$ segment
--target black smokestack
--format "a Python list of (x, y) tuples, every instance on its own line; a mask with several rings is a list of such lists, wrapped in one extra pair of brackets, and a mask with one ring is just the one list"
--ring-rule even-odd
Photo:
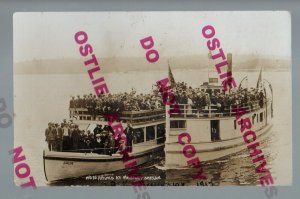
[(232, 71), (232, 53), (228, 53), (227, 56), (228, 69), (227, 72)]

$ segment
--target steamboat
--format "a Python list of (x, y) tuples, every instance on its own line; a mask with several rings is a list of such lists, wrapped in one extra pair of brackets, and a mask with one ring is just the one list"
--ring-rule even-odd
[[(92, 151), (94, 150), (61, 151), (63, 152), (44, 150), (43, 154), (44, 170), (46, 180), (50, 182), (71, 178), (75, 178), (98, 174), (108, 173), (124, 169), (123, 156), (119, 153), (117, 151), (111, 155), (102, 154), (98, 154)], [(156, 110), (130, 111), (124, 111), (119, 115), (120, 121), (124, 128), (126, 127), (126, 123), (130, 123), (133, 129), (133, 132), (136, 137), (133, 142), (132, 151), (129, 156), (134, 156), (138, 166), (152, 160), (158, 156), (164, 156), (163, 152), (165, 139), (165, 109), (158, 109)], [(90, 130), (92, 132), (96, 125), (107, 125), (108, 123), (103, 116), (94, 117), (88, 113), (88, 110), (84, 108), (70, 109), (70, 117), (74, 118), (74, 122), (82, 129)]]
[[(183, 132), (188, 132), (192, 139), (190, 144), (194, 145), (196, 150), (196, 154), (202, 161), (209, 161), (239, 152), (245, 148), (238, 124), (236, 120), (236, 112), (234, 112), (234, 106), (226, 106), (221, 110), (218, 104), (211, 103), (201, 108), (195, 108), (190, 104), (179, 104), (181, 110), (181, 114), (175, 113), (168, 114), (168, 110), (173, 106), (165, 106), (165, 108), (154, 110), (130, 111), (124, 111), (119, 115), (120, 121), (125, 128), (127, 122), (131, 122), (134, 133), (137, 138), (133, 143), (133, 150), (130, 156), (134, 156), (138, 165), (151, 161), (155, 157), (165, 155), (165, 168), (175, 168), (186, 167), (186, 160), (182, 153), (182, 146), (178, 141), (178, 135)], [(43, 152), (44, 171), (46, 179), (50, 182), (70, 178), (76, 178), (85, 176), (112, 172), (124, 169), (123, 156), (117, 152), (111, 155), (93, 153), (93, 151), (74, 151), (70, 152), (66, 151), (61, 152), (45, 150)], [(259, 82), (264, 93), (263, 103), (254, 102), (250, 104), (245, 104), (238, 106), (246, 111), (245, 117), (252, 117), (252, 130), (256, 132), (257, 140), (261, 140), (266, 138), (272, 127), (273, 109), (273, 93), (271, 84), (266, 80), (262, 80), (260, 72)], [(80, 128), (91, 131), (95, 128), (97, 124), (107, 125), (108, 123), (103, 116), (98, 116), (94, 117), (88, 113), (88, 110), (84, 108), (71, 109), (70, 110), (70, 117), (75, 118), (74, 123), (78, 124)], [(209, 78), (209, 82), (204, 82), (200, 87), (201, 91), (210, 95), (217, 93), (221, 93), (226, 94), (218, 83), (217, 78)], [(169, 71), (169, 79), (173, 78), (171, 71)], [(270, 95), (266, 95), (266, 89), (270, 91)], [(268, 88), (263, 87), (267, 84)]]

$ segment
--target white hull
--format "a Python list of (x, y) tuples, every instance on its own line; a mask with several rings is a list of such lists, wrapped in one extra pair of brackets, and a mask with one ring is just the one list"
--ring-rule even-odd
[[(167, 117), (167, 139), (165, 145), (166, 168), (171, 168), (186, 167), (188, 159), (184, 156), (183, 151), (184, 146), (178, 143), (179, 135), (183, 132), (188, 132), (191, 138), (189, 145), (193, 145), (196, 150), (196, 154), (192, 157), (198, 157), (201, 162), (213, 160), (236, 153), (244, 149), (247, 149), (247, 145), (244, 143), (243, 134), (240, 130), (240, 126), (237, 121), (235, 116), (220, 117), (214, 116), (209, 117), (195, 118), (181, 117), (173, 118)], [(251, 125), (251, 130), (255, 132), (256, 136), (256, 141), (260, 141), (267, 137), (273, 125), (272, 123), (271, 110), (271, 103), (267, 106), (247, 113), (242, 116), (245, 118), (249, 118)], [(170, 128), (169, 121), (182, 121), (186, 124), (182, 126), (184, 128)], [(219, 140), (212, 140), (212, 128), (218, 129)]]
[[(112, 172), (124, 169), (124, 165), (121, 154), (113, 154), (112, 156), (106, 155), (102, 155), (91, 153), (83, 153), (57, 152), (45, 150), (43, 155), (44, 163), (44, 170), (45, 176), (47, 181), (51, 182), (64, 179), (81, 177), (91, 175), (106, 173)], [(158, 155), (163, 149), (164, 144), (162, 144), (146, 149), (148, 150), (137, 152), (133, 152), (130, 156), (134, 156), (137, 163), (137, 165), (143, 164), (149, 161)]]
[[(199, 157), (201, 162), (208, 161), (220, 158), (229, 155), (236, 153), (247, 148), (247, 146), (244, 142), (242, 135), (241, 137), (233, 139), (223, 141), (215, 142), (191, 143), (190, 144), (194, 145), (196, 149), (195, 157)], [(166, 152), (166, 164), (168, 168), (186, 167), (187, 165), (186, 161), (188, 160), (184, 155), (182, 150), (183, 146), (178, 144), (166, 143), (165, 154)], [(274, 125), (270, 124), (256, 132), (257, 137), (257, 141), (261, 141), (268, 137), (270, 130)]]

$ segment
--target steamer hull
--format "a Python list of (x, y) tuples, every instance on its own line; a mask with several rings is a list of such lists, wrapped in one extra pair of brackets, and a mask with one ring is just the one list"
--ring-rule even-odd
[[(195, 111), (188, 108), (188, 105), (184, 105), (182, 109), (183, 115), (178, 116), (174, 115), (167, 117), (166, 127), (167, 139), (165, 145), (166, 167), (171, 168), (186, 167), (188, 158), (184, 156), (183, 149), (185, 145), (179, 144), (179, 135), (185, 132), (191, 136), (191, 140), (188, 144), (194, 146), (196, 152), (194, 157), (199, 157), (200, 162), (213, 160), (237, 153), (242, 150), (247, 149), (247, 145), (244, 141), (243, 134), (240, 129), (241, 126), (238, 123), (234, 112), (230, 112), (226, 114), (222, 113), (214, 113), (200, 114)], [(272, 120), (272, 104), (267, 101), (264, 107), (257, 106), (247, 112), (242, 118), (249, 118), (251, 122), (251, 130), (255, 132), (256, 136), (255, 142), (260, 142), (268, 137), (271, 131), (273, 125)], [(186, 142), (186, 138), (182, 139)]]
[[(109, 173), (125, 169), (124, 164), (122, 156), (119, 154), (115, 154), (111, 156), (105, 155), (100, 155), (92, 153), (85, 153), (55, 152), (46, 150), (43, 152), (44, 170), (45, 176), (48, 182), (52, 182), (65, 179), (82, 177), (90, 175)], [(141, 152), (134, 152), (129, 155), (134, 156), (138, 166), (152, 160), (156, 157), (162, 154), (164, 145), (161, 144), (154, 147), (149, 148)]]

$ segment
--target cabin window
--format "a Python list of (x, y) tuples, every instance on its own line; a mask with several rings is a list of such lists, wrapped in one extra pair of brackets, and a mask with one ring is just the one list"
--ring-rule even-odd
[(153, 126), (149, 126), (147, 127), (146, 128), (146, 141), (153, 140), (155, 139), (155, 127)]
[(162, 143), (164, 143), (165, 139), (165, 124), (160, 124), (158, 125), (157, 126), (157, 144)]
[(139, 143), (144, 142), (144, 129), (142, 128), (136, 128), (138, 129), (134, 129), (133, 133), (134, 131), (133, 143), (135, 144)]
[(170, 128), (186, 128), (186, 121), (184, 120), (171, 120), (170, 123)]
[(253, 114), (252, 117), (252, 124), (256, 123), (255, 122), (255, 120), (256, 114)]
[(260, 122), (264, 121), (263, 120), (263, 113), (264, 112), (260, 113)]
[(236, 120), (234, 120), (234, 128), (236, 131)]

